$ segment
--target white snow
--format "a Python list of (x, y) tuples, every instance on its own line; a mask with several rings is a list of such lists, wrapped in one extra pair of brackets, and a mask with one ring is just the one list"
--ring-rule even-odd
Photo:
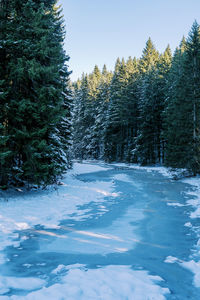
[(174, 264), (172, 263), (179, 262), (179, 259), (175, 257), (171, 256), (170, 256), (166, 257), (166, 258), (164, 262), (167, 263)]
[(104, 163), (102, 163), (102, 166), (94, 164), (92, 164), (88, 161), (89, 162), (85, 161), (83, 162), (85, 163), (75, 163), (73, 166), (73, 173), (76, 174), (83, 174), (95, 172), (103, 171), (111, 169), (112, 168), (106, 167)]
[(200, 286), (200, 261), (198, 262), (196, 262), (193, 260), (185, 262), (182, 263), (183, 267), (184, 267), (194, 273), (194, 282), (195, 286), (199, 288)]
[[(140, 300), (165, 300), (164, 294), (169, 294), (169, 290), (156, 284), (163, 280), (158, 276), (149, 275), (147, 271), (141, 270), (132, 270), (130, 266), (113, 266), (113, 265), (102, 268), (94, 269), (89, 269), (89, 270), (82, 265), (74, 265), (66, 267), (62, 265), (57, 268), (54, 272), (55, 273), (59, 272), (64, 269), (67, 273), (67, 275), (63, 277), (60, 283), (57, 283), (49, 287), (44, 287), (41, 289), (28, 294), (29, 295), (23, 297), (24, 300), (47, 300), (51, 299), (60, 300), (64, 299), (71, 300), (95, 300), (99, 299), (106, 300), (131, 300), (135, 299)], [(22, 298), (19, 296), (3, 297), (2, 298), (8, 300), (17, 300)]]
[[(115, 252), (122, 253), (127, 251), (132, 248), (136, 244), (141, 242), (134, 232), (134, 226), (130, 225), (130, 221), (143, 218), (143, 210), (138, 211), (130, 206), (126, 212), (122, 221), (116, 220), (109, 225), (106, 231), (97, 230), (73, 230), (73, 227), (64, 228), (58, 223), (63, 219), (83, 220), (90, 217), (91, 212), (88, 208), (80, 209), (80, 205), (86, 205), (93, 201), (99, 208), (99, 213), (103, 214), (107, 212), (106, 206), (104, 204), (108, 195), (110, 203), (120, 196), (114, 190), (114, 182), (103, 182), (99, 181), (91, 182), (82, 182), (73, 175), (108, 170), (108, 167), (93, 165), (88, 162), (83, 164), (75, 163), (74, 169), (67, 174), (57, 190), (52, 187), (44, 191), (21, 192), (8, 194), (8, 202), (0, 201), (0, 251), (2, 251), (8, 246), (12, 245), (18, 250), (22, 249), (20, 246), (21, 241), (29, 240), (30, 233), (58, 237), (56, 240), (59, 243), (64, 243), (68, 241), (69, 247), (73, 248), (72, 240), (82, 243), (79, 251), (83, 250), (83, 253), (98, 253), (105, 254)], [(92, 300), (96, 299), (111, 300), (115, 299), (120, 300), (130, 300), (134, 299), (141, 300), (161, 300), (165, 299), (164, 295), (169, 293), (169, 290), (160, 286), (159, 282), (163, 280), (159, 277), (150, 275), (146, 270), (132, 270), (130, 266), (116, 266), (112, 265), (95, 269), (87, 269), (85, 265), (77, 264), (72, 265), (59, 265), (52, 272), (52, 276), (60, 276), (60, 281), (49, 286), (47, 282), (42, 278), (27, 278), (0, 276), (0, 300), (13, 300), (47, 300), (51, 299), (60, 300), (64, 299), (71, 300)], [(15, 295), (11, 296), (4, 296), (12, 289), (26, 289), (29, 294), (22, 296)], [(129, 177), (122, 174), (114, 178), (117, 180), (130, 181)], [(57, 235), (53, 230), (58, 228), (66, 229), (66, 234)], [(0, 252), (0, 265), (9, 260)], [(35, 266), (27, 262), (22, 265), (27, 271)], [(45, 245), (47, 252), (49, 247), (53, 247), (53, 251), (58, 245), (58, 250), (60, 245), (52, 243), (49, 245)], [(37, 230), (33, 227), (40, 224), (45, 229)], [(47, 264), (41, 262), (35, 265), (43, 267)], [(13, 257), (19, 257), (15, 253)], [(123, 228), (127, 229), (123, 232)]]
[(158, 172), (164, 176), (170, 178), (172, 177), (171, 173), (169, 168), (158, 166), (152, 166), (154, 167), (146, 166), (141, 166), (134, 164), (118, 163), (113, 163), (112, 166), (115, 166), (121, 168), (119, 167), (125, 168), (123, 167), (127, 168), (139, 170), (147, 170), (145, 171), (150, 172), (154, 171)]
[[(75, 174), (81, 174), (87, 172), (93, 172), (107, 170), (108, 168), (95, 165), (74, 163), (74, 169), (67, 174), (64, 179), (63, 184), (59, 186), (56, 191), (53, 187), (43, 191), (23, 192), (14, 196), (11, 195), (8, 202), (4, 202), (0, 201), (0, 251), (1, 251), (7, 246), (14, 245), (19, 247), (20, 241), (16, 242), (14, 239), (18, 238), (18, 234), (14, 233), (16, 231), (32, 230), (35, 225), (39, 224), (49, 228), (56, 228), (61, 220), (65, 218), (70, 219), (73, 213), (73, 220), (81, 220), (90, 215), (90, 210), (80, 210), (79, 206), (94, 202), (102, 204), (105, 200), (105, 196), (118, 197), (118, 194), (114, 193), (114, 184), (109, 182), (103, 182), (99, 181), (93, 182), (82, 182), (74, 177)], [(4, 255), (0, 253), (0, 264), (5, 261)], [(103, 214), (107, 211), (101, 209), (101, 214)]]
[[(191, 258), (195, 258), (188, 261), (182, 262), (182, 266), (188, 269), (192, 272), (194, 273), (194, 284), (196, 287), (200, 287), (200, 225), (194, 226), (193, 226), (191, 222), (187, 222), (186, 224), (185, 222), (185, 226), (190, 228), (195, 232), (196, 232), (198, 239), (197, 243), (195, 247), (192, 251)], [(184, 182), (192, 186), (193, 187), (192, 191), (191, 189), (187, 191), (186, 195), (187, 195), (189, 199), (187, 201), (188, 205), (191, 205), (194, 209), (190, 214), (190, 218), (192, 219), (196, 219), (200, 218), (200, 177), (196, 176), (198, 177), (181, 180)]]
[(180, 203), (174, 202), (175, 203), (170, 202), (166, 204), (169, 206), (182, 207), (186, 205)]
[(177, 263), (183, 267), (189, 270), (194, 273), (194, 284), (198, 289), (200, 286), (200, 262), (197, 262), (193, 260), (188, 261), (184, 261), (172, 256), (168, 256), (165, 260), (164, 262), (167, 263), (174, 264), (172, 263)]
[(187, 192), (188, 197), (189, 196), (193, 196), (186, 202), (190, 205), (193, 206), (195, 210), (191, 213), (190, 217), (193, 219), (198, 218), (200, 218), (200, 179), (199, 177), (195, 177), (195, 178), (184, 179), (183, 182), (193, 186), (194, 188), (191, 192), (191, 190)]
[[(27, 230), (31, 232), (59, 238), (48, 245), (44, 245), (46, 251), (59, 251), (64, 242), (69, 244), (64, 249), (68, 247), (69, 253), (73, 253), (73, 241), (81, 243), (79, 253), (95, 254), (100, 253), (104, 255), (115, 252), (123, 253), (133, 248), (134, 244), (143, 243), (135, 233), (134, 228), (130, 223), (134, 216), (134, 211), (138, 218), (143, 218), (143, 211), (138, 212), (130, 206), (124, 215), (123, 224), (117, 219), (107, 227), (107, 231), (95, 230), (73, 230), (73, 226), (66, 228), (60, 226), (60, 221), (64, 219), (83, 220), (90, 217), (92, 213), (89, 208), (80, 209), (80, 206), (95, 202), (99, 210), (99, 214), (103, 214), (108, 211), (105, 205), (107, 195), (114, 201), (121, 195), (114, 191), (114, 182), (97, 181), (93, 182), (80, 182), (74, 175), (108, 170), (110, 166), (95, 165), (88, 162), (83, 164), (75, 163), (74, 169), (67, 174), (57, 190), (52, 187), (44, 191), (33, 191), (28, 193), (23, 191), (9, 195), (9, 202), (0, 202), (0, 265), (7, 260), (1, 252), (9, 245), (20, 248), (20, 242), (29, 238), (26, 234)], [(22, 298), (28, 300), (44, 300), (51, 299), (60, 300), (64, 299), (71, 300), (92, 300), (96, 299), (111, 300), (115, 299), (120, 300), (161, 300), (165, 299), (164, 295), (169, 293), (168, 289), (162, 287), (158, 284), (162, 279), (157, 276), (152, 276), (145, 270), (132, 270), (130, 266), (109, 266), (96, 269), (87, 269), (85, 265), (75, 264), (70, 266), (58, 265), (51, 275), (63, 276), (59, 282), (46, 287), (46, 281), (39, 278), (30, 278), (0, 277), (0, 300), (8, 299), (15, 300), (22, 299), (21, 296), (2, 296), (11, 289), (25, 288), (31, 292)], [(188, 200), (188, 205), (193, 205), (195, 210), (190, 215), (191, 219), (200, 217), (200, 178), (186, 181), (197, 188), (192, 192), (188, 192), (188, 196), (192, 196), (196, 198)], [(200, 263), (193, 260), (186, 262), (181, 261), (177, 258), (169, 256), (165, 259), (165, 263), (178, 263), (195, 273), (194, 284), (199, 287), (200, 277)], [(161, 167), (138, 167), (137, 165), (113, 164), (111, 165), (145, 170), (149, 172), (156, 171), (165, 176), (170, 177), (168, 169)], [(118, 174), (113, 179), (133, 183), (127, 174)], [(66, 234), (58, 235), (49, 229), (60, 229), (66, 229)], [(44, 229), (35, 231), (34, 225), (42, 225)], [(166, 203), (173, 206), (184, 206), (179, 203)], [(22, 265), (28, 269), (33, 267), (28, 263)], [(184, 225), (192, 228), (192, 223), (188, 222)], [(125, 227), (127, 232), (121, 233)], [(199, 252), (200, 241), (197, 248)], [(140, 188), (138, 183), (136, 188)], [(21, 236), (19, 241), (19, 231)], [(42, 246), (39, 251), (43, 251)]]
[(10, 291), (10, 289), (21, 289), (22, 287), (26, 287), (26, 290), (32, 290), (42, 288), (45, 284), (46, 283), (45, 280), (40, 279), (36, 278), (26, 278), (8, 277), (0, 277), (0, 295)]
[(191, 222), (187, 222), (183, 225), (186, 227), (192, 228), (192, 226)]

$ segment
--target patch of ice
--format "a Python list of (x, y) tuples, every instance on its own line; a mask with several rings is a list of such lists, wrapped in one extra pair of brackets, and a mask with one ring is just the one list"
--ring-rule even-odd
[(114, 175), (113, 178), (114, 179), (121, 181), (128, 182), (132, 182), (128, 176), (129, 175), (123, 174), (116, 174), (118, 175)]
[[(62, 238), (55, 239), (50, 242), (52, 243), (40, 243), (40, 253), (47, 252), (45, 251), (63, 253), (63, 251), (67, 251), (68, 253), (97, 254), (105, 255), (111, 253), (120, 252), (124, 252), (134, 248), (140, 241), (136, 231), (137, 227), (131, 224), (133, 220), (136, 221), (140, 220), (144, 218), (144, 214), (143, 210), (136, 210), (134, 206), (130, 206), (127, 210), (123, 217), (115, 220), (108, 226), (104, 228), (98, 228), (98, 230), (91, 229), (87, 231), (85, 230), (75, 230), (73, 227), (61, 226), (62, 231), (65, 232)], [(47, 235), (55, 234), (48, 231), (43, 230), (42, 232), (40, 229), (40, 234)], [(126, 229), (124, 232), (124, 227)]]
[(136, 183), (132, 180), (131, 179), (128, 175), (124, 174), (118, 174), (112, 177), (114, 178), (112, 179), (117, 180), (129, 183), (130, 184), (138, 189), (141, 189), (142, 188), (142, 184), (138, 183), (138, 182)]

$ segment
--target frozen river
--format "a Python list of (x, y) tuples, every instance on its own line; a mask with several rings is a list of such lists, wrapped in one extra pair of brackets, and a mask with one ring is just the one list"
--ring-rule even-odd
[(189, 204), (199, 202), (195, 193), (195, 187), (184, 182), (174, 181), (161, 173), (159, 169), (134, 167), (130, 168), (122, 165), (85, 162), (81, 164), (75, 164), (74, 170), (70, 172), (56, 190), (52, 188), (47, 191), (31, 191), (1, 192), (0, 215), (0, 299), (55, 300), (153, 300), (171, 299), (184, 300), (189, 299), (200, 300), (200, 254), (198, 240), (200, 221), (198, 214), (194, 215), (194, 207)]

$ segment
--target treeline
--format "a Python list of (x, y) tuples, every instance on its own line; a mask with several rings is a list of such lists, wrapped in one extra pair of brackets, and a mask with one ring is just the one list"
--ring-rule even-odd
[(60, 7), (56, 6), (56, 0), (0, 0), (0, 7), (0, 187), (5, 188), (11, 184), (22, 185), (26, 183), (45, 184), (54, 182), (59, 175), (69, 167), (70, 163), (69, 157), (70, 111), (68, 82), (69, 72), (66, 64), (69, 58), (63, 50), (63, 44), (65, 32)]
[(156, 50), (150, 38), (147, 42), (140, 59), (130, 58), (126, 61), (117, 59), (114, 72), (109, 72), (105, 65), (101, 72), (96, 65), (91, 75), (84, 74), (74, 85), (73, 132), (73, 147), (75, 157), (81, 159), (93, 158), (108, 161), (118, 161), (139, 163), (143, 165), (156, 164), (161, 164), (175, 168), (185, 168), (194, 174), (200, 173), (200, 28), (195, 20), (187, 39), (182, 39), (179, 47), (177, 47), (172, 57), (169, 45), (162, 55)]

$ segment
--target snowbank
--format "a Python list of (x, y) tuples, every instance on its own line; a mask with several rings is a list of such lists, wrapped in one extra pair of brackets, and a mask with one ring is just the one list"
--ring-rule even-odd
[[(48, 287), (43, 287), (42, 289), (33, 292), (23, 297), (24, 300), (47, 300), (51, 299), (60, 300), (64, 299), (69, 300), (94, 300), (98, 299), (107, 300), (125, 300), (123, 299), (131, 300), (135, 299), (140, 300), (163, 300), (165, 299), (164, 295), (169, 293), (169, 290), (160, 286), (156, 283), (162, 281), (161, 277), (149, 275), (147, 271), (141, 270), (133, 271), (130, 266), (111, 266), (95, 269), (88, 269), (83, 265), (65, 266), (61, 265), (53, 272), (55, 273), (66, 272), (67, 274), (63, 276), (61, 282)], [(17, 300), (22, 298), (20, 296), (5, 297), (1, 300)]]
[(136, 164), (117, 163), (113, 163), (112, 166), (115, 166), (121, 168), (119, 167), (123, 168), (127, 168), (139, 170), (147, 170), (145, 171), (150, 172), (154, 171), (158, 172), (164, 176), (171, 178), (172, 176), (172, 174), (169, 168), (158, 166), (152, 166), (154, 167), (146, 166), (140, 166)]
[[(180, 265), (194, 273), (194, 284), (198, 289), (200, 286), (200, 225), (192, 225), (192, 220), (199, 219), (200, 217), (200, 177), (185, 179), (181, 181), (188, 184), (193, 188), (188, 189), (188, 190), (186, 194), (188, 198), (187, 203), (187, 205), (191, 205), (194, 209), (190, 214), (189, 216), (191, 220), (191, 222), (187, 222), (184, 226), (189, 228), (195, 232), (196, 232), (198, 239), (197, 243), (192, 251), (190, 256), (191, 260), (189, 261), (183, 261), (175, 257), (170, 256), (165, 259), (166, 264), (167, 263), (179, 263)], [(169, 203), (168, 203), (168, 205), (173, 205)], [(176, 206), (179, 203), (175, 203)]]
[[(107, 167), (103, 168), (102, 166), (76, 163), (74, 165), (74, 169), (67, 174), (60, 186), (56, 189), (53, 187), (43, 191), (19, 192), (14, 192), (6, 193), (6, 198), (10, 200), (6, 202), (0, 198), (0, 264), (4, 263), (5, 259), (3, 254), (1, 251), (6, 247), (12, 245), (16, 247), (20, 245), (20, 240), (16, 241), (19, 237), (19, 232), (22, 232), (28, 229), (31, 230), (35, 225), (39, 225), (50, 228), (56, 228), (61, 220), (66, 219), (71, 219), (73, 214), (73, 220), (81, 220), (89, 216), (91, 212), (86, 209), (80, 209), (80, 206), (85, 205), (91, 202), (97, 202), (102, 208), (102, 204), (105, 200), (105, 196), (109, 196), (114, 198), (119, 196), (115, 193), (113, 183), (99, 181), (86, 183), (76, 179), (74, 175), (89, 172), (96, 172), (104, 170), (107, 170)], [(102, 215), (107, 211), (100, 208)], [(22, 239), (27, 237), (22, 235)]]

